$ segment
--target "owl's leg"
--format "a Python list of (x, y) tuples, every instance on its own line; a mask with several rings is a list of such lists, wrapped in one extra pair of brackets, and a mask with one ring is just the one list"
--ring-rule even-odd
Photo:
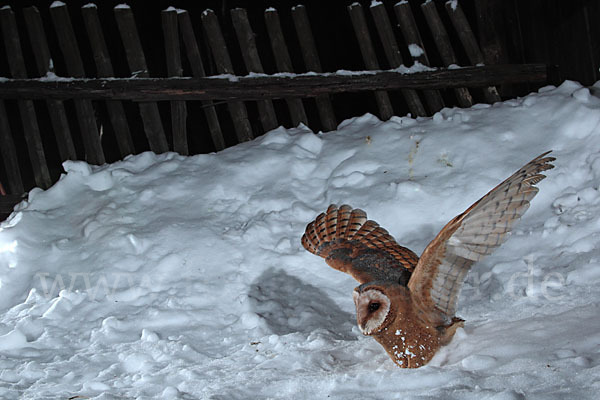
[(464, 326), (464, 320), (457, 317), (453, 317), (452, 322), (448, 325), (442, 327), (443, 331), (440, 337), (440, 344), (445, 345), (449, 343), (452, 339), (455, 334), (457, 329)]

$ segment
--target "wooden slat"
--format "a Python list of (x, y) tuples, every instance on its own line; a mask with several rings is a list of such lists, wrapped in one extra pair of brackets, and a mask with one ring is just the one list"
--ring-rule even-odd
[[(217, 70), (220, 74), (230, 74), (235, 75), (235, 73), (223, 35), (216, 15), (213, 10), (207, 9), (201, 15), (202, 24), (206, 34), (215, 62)], [(252, 129), (248, 117), (247, 110), (243, 102), (233, 102), (227, 104), (232, 118), (237, 138), (239, 142), (247, 141), (252, 139)]]
[[(408, 2), (400, 2), (395, 5), (394, 8), (399, 24), (407, 45), (416, 45), (422, 50), (420, 55), (418, 55), (411, 53), (413, 60), (417, 61), (423, 65), (429, 66), (429, 62), (424, 45), (421, 38), (419, 31), (409, 4)], [(439, 92), (434, 90), (425, 90), (424, 93), (427, 104), (431, 112), (434, 113), (442, 109), (444, 106), (443, 98)]]
[[(24, 134), (28, 149), (29, 157), (33, 168), (34, 178), (37, 185), (42, 188), (48, 188), (52, 184), (42, 143), (36, 114), (33, 101), (29, 100), (19, 100), (18, 105), (23, 126)], [(18, 31), (14, 14), (10, 7), (5, 6), (0, 9), (0, 22), (2, 29), (9, 67), (12, 77), (20, 79), (27, 79), (27, 74)]]
[(71, 79), (67, 81), (41, 81), (37, 79), (20, 79), (0, 80), (0, 98), (19, 99), (72, 98), (113, 99), (143, 101), (197, 100), (215, 99), (234, 101), (251, 101), (269, 98), (302, 97), (313, 97), (324, 94), (381, 90), (395, 90), (404, 88), (417, 89), (433, 89), (463, 87), (467, 84), (472, 87), (484, 87), (497, 84), (527, 82), (548, 83), (548, 76), (552, 77), (552, 68), (542, 64), (514, 64), (440, 69), (407, 74), (394, 71), (367, 71), (350, 75), (330, 73), (286, 76), (282, 75), (239, 77), (232, 81), (228, 77), (192, 78), (102, 79)]
[[(50, 8), (50, 12), (54, 25), (60, 47), (65, 60), (66, 68), (70, 76), (77, 78), (81, 78), (85, 77), (85, 73), (83, 64), (79, 50), (77, 40), (71, 22), (67, 7), (64, 3), (53, 3)], [(94, 109), (91, 101), (87, 100), (76, 100), (74, 103), (84, 145), (86, 156), (86, 161), (92, 164), (101, 164), (105, 163), (104, 155), (100, 140), (100, 136), (96, 122)]]
[[(245, 65), (248, 72), (260, 73), (264, 73), (264, 69), (258, 53), (254, 33), (251, 28), (248, 18), (247, 13), (245, 9), (236, 8), (231, 10), (231, 15), (233, 24), (238, 40)], [(272, 100), (262, 100), (257, 103), (261, 123), (265, 132), (275, 129), (279, 125), (276, 116)]]
[[(118, 27), (125, 50), (127, 60), (132, 76), (144, 78), (149, 77), (149, 73), (132, 11), (128, 6), (121, 5), (114, 8), (114, 12)], [(142, 119), (146, 136), (151, 150), (156, 153), (163, 153), (169, 151), (168, 146), (157, 104), (154, 102), (145, 102), (139, 104), (140, 112)]]
[[(370, 34), (368, 30), (365, 17), (362, 6), (358, 3), (354, 3), (347, 7), (348, 9), (359, 46), (366, 68), (372, 70), (378, 70), (380, 69), (373, 46)], [(381, 91), (375, 91), (374, 95), (379, 109), (380, 117), (383, 120), (387, 120), (393, 116), (393, 109), (387, 92)]]
[[(168, 77), (181, 77), (183, 73), (179, 40), (177, 16), (177, 12), (174, 8), (170, 8), (161, 12), (167, 68)], [(187, 107), (185, 101), (173, 101), (170, 103), (173, 141), (173, 150), (178, 153), (184, 155), (189, 155), (187, 136)]]
[(0, 196), (0, 222), (7, 218), (13, 211), (15, 206), (27, 197), (27, 193), (21, 192), (19, 193), (11, 194)]
[(0, 151), (4, 164), (8, 182), (8, 193), (23, 193), (24, 189), (22, 179), (18, 162), (16, 150), (12, 136), (4, 101), (0, 99)]
[[(202, 78), (206, 76), (202, 60), (188, 11), (178, 10), (178, 19), (179, 27), (186, 50), (187, 56), (191, 66), (193, 77)], [(215, 108), (211, 100), (204, 100), (202, 104), (213, 143), (217, 151), (223, 150), (225, 146), (223, 135)]]
[[(270, 8), (265, 11), (264, 16), (272, 50), (275, 60), (277, 68), (279, 72), (287, 72), (294, 73), (287, 45), (284, 38), (278, 13), (275, 9)], [(308, 119), (301, 99), (297, 98), (285, 98), (293, 124), (296, 126), (301, 123), (308, 125)]]
[[(484, 63), (483, 55), (480, 50), (472, 30), (458, 1), (449, 1), (444, 4), (448, 14), (471, 63), (474, 65), (480, 65)], [(483, 88), (483, 94), (487, 102), (493, 103), (501, 100), (497, 90), (495, 87)]]
[[(373, 3), (370, 8), (379, 36), (384, 48), (385, 53), (391, 68), (397, 68), (404, 64), (391, 24), (387, 11), (383, 3)], [(413, 116), (426, 116), (427, 113), (420, 99), (418, 93), (414, 90), (404, 88), (401, 92), (407, 104), (410, 111)]]
[[(420, 4), (431, 32), (438, 51), (445, 66), (456, 65), (458, 62), (451, 44), (449, 37), (440, 17), (434, 2), (432, 1)], [(468, 88), (455, 88), (454, 91), (457, 99), (460, 106), (465, 108), (473, 106), (473, 100)]]
[[(323, 72), (307, 13), (306, 8), (302, 5), (292, 7), (292, 16), (299, 41), (304, 62), (308, 71)], [(316, 96), (315, 100), (321, 123), (323, 127), (323, 131), (331, 131), (337, 129), (337, 123), (330, 97), (327, 95)]]
[[(111, 60), (109, 55), (96, 6), (93, 4), (89, 4), (82, 7), (81, 11), (93, 54), (97, 72), (97, 76), (103, 78), (114, 77), (114, 72)], [(114, 101), (108, 100), (106, 104), (108, 115), (114, 131), (121, 156), (123, 159), (126, 155), (135, 153), (134, 145), (123, 105), (120, 101)]]
[[(36, 7), (32, 6), (24, 9), (23, 11), (26, 24), (39, 75), (44, 77), (49, 73), (54, 73), (54, 68), (45, 34), (41, 17), (39, 11)], [(70, 129), (63, 102), (58, 100), (48, 100), (46, 102), (57, 144), (61, 161), (77, 159), (76, 153), (72, 138)]]

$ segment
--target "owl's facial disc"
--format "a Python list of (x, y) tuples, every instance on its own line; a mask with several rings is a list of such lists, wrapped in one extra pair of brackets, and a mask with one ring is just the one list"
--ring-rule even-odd
[(357, 321), (359, 328), (364, 335), (371, 335), (380, 329), (388, 314), (390, 309), (390, 301), (388, 297), (380, 291), (376, 289), (370, 289), (360, 292), (356, 289), (353, 293), (353, 296), (356, 308), (357, 316)]

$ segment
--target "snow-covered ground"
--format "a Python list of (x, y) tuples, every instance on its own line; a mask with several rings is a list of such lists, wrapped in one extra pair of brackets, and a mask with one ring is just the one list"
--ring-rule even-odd
[[(370, 114), (343, 122), (337, 131), (316, 135), (304, 127), (275, 130), (255, 140), (215, 154), (190, 157), (144, 153), (110, 165), (92, 167), (82, 162), (66, 162), (64, 177), (48, 191), (35, 190), (0, 227), (0, 397), (7, 399), (68, 398), (75, 395), (93, 399), (156, 398), (208, 399), (299, 398), (374, 399), (595, 399), (600, 391), (600, 101), (594, 93), (600, 89), (569, 82), (519, 99), (467, 109), (445, 109), (430, 119), (395, 118), (383, 123)], [(512, 237), (492, 256), (475, 266), (469, 275), (460, 299), (458, 315), (466, 320), (465, 328), (422, 369), (398, 369), (372, 338), (362, 336), (355, 324), (352, 291), (357, 282), (301, 248), (300, 239), (306, 224), (333, 202), (362, 208), (403, 244), (419, 253), (445, 223), (529, 160), (551, 148), (557, 161)]]

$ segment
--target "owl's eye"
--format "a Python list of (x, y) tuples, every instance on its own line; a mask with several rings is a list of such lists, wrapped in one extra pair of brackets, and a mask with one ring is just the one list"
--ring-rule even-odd
[(373, 302), (368, 305), (369, 312), (373, 312), (377, 311), (380, 307), (380, 303), (376, 302)]

